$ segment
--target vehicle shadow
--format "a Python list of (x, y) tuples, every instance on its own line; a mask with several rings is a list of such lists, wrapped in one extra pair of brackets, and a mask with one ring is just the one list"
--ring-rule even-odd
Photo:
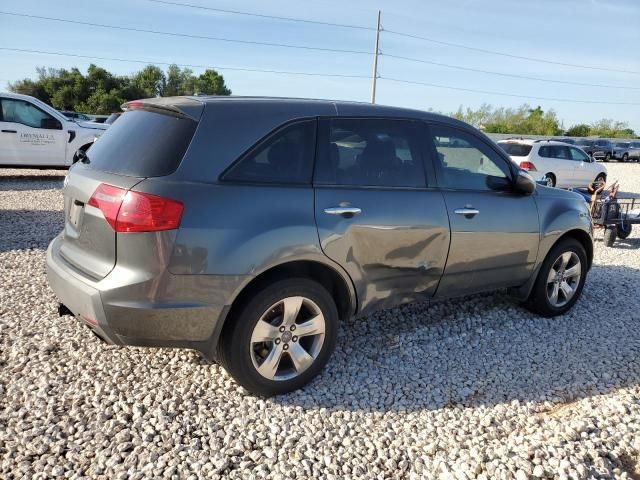
[(46, 249), (50, 241), (63, 230), (64, 223), (64, 216), (62, 211), (58, 210), (13, 210), (1, 209), (0, 214), (0, 252), (24, 249)]
[(567, 315), (550, 319), (539, 317), (527, 311), (504, 293), (483, 294), (447, 302), (405, 306), (343, 323), (336, 351), (323, 373), (305, 389), (274, 399), (276, 403), (312, 408), (326, 408), (334, 410), (401, 411), (431, 410), (445, 408), (490, 406), (513, 401), (566, 403), (640, 383), (640, 314), (635, 299), (640, 271), (623, 266), (593, 266), (581, 299)]
[(58, 189), (62, 188), (64, 177), (55, 175), (47, 176), (25, 175), (27, 176), (15, 176), (0, 176), (0, 191), (18, 191), (41, 190)]

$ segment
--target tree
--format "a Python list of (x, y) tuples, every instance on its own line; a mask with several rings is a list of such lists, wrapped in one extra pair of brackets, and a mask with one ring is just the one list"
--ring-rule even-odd
[(490, 133), (503, 133), (549, 135), (556, 135), (562, 132), (555, 112), (551, 110), (546, 112), (539, 106), (533, 108), (525, 104), (516, 109), (510, 108), (495, 108), (487, 104), (483, 104), (478, 111), (467, 108), (464, 112), (461, 106), (453, 116), (469, 123)]
[(191, 95), (197, 93), (224, 95), (230, 95), (231, 91), (225, 84), (223, 76), (218, 74), (215, 70), (208, 69), (196, 77), (190, 69), (181, 69), (176, 65), (169, 66), (166, 74), (157, 66), (149, 65), (140, 71), (128, 76), (115, 75), (102, 68), (92, 64), (88, 67), (86, 76), (76, 68), (66, 69), (37, 68), (37, 80), (25, 79), (9, 84), (9, 89), (14, 92), (33, 96), (60, 110), (73, 110), (93, 114), (107, 114), (118, 111), (123, 103), (136, 99), (160, 96)]
[(590, 129), (589, 125), (585, 124), (576, 124), (571, 127), (566, 131), (566, 135), (573, 137), (587, 137), (590, 133)]

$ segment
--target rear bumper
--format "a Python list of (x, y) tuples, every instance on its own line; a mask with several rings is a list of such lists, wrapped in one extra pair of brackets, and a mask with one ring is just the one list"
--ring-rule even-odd
[(207, 357), (211, 357), (223, 322), (233, 298), (249, 278), (241, 276), (191, 275), (173, 275), (164, 270), (160, 273), (132, 272), (130, 268), (116, 267), (102, 280), (94, 281), (79, 273), (60, 256), (59, 251), (63, 240), (60, 235), (52, 241), (47, 251), (47, 273), (49, 284), (61, 303), (65, 305), (74, 315), (89, 326), (109, 344), (123, 345), (190, 348), (200, 351)]

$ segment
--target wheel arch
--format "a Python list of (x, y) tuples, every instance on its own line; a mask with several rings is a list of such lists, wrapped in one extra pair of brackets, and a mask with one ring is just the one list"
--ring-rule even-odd
[(594, 249), (591, 235), (586, 231), (579, 228), (575, 228), (567, 231), (560, 235), (544, 249), (544, 252), (539, 252), (540, 254), (536, 267), (529, 280), (522, 286), (509, 289), (509, 293), (520, 300), (526, 300), (529, 296), (535, 284), (539, 274), (541, 266), (549, 253), (558, 243), (568, 238), (576, 239), (585, 249), (587, 256), (587, 271), (591, 268), (593, 261)]
[(302, 277), (317, 281), (327, 290), (336, 303), (340, 319), (345, 319), (354, 315), (357, 310), (357, 298), (355, 288), (351, 280), (346, 273), (338, 271), (338, 267), (317, 260), (292, 260), (269, 267), (262, 271), (239, 289), (225, 315), (217, 325), (209, 342), (209, 348), (210, 354), (205, 356), (215, 358), (218, 342), (225, 326), (232, 322), (246, 301), (255, 293), (270, 283), (286, 278)]

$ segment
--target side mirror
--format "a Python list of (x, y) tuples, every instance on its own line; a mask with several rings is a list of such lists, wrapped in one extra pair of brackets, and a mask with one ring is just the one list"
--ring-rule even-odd
[(62, 125), (60, 121), (54, 118), (43, 118), (42, 120), (41, 118), (40, 128), (45, 129), (60, 130), (62, 129)]
[(529, 195), (533, 193), (536, 189), (536, 183), (531, 175), (527, 172), (523, 170), (519, 170), (516, 176), (514, 183), (515, 190), (521, 193)]

